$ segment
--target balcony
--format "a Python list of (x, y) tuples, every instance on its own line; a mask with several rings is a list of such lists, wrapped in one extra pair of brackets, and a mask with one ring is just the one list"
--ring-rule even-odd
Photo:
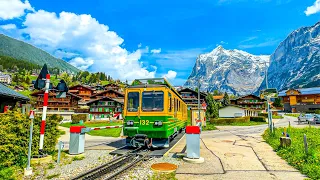
[(237, 104), (265, 104), (265, 102), (256, 102), (242, 101), (238, 101)]
[[(69, 103), (70, 101), (70, 99), (68, 98), (50, 98), (49, 97), (48, 102), (65, 102)], [(38, 98), (37, 101), (42, 102), (44, 101), (43, 98)]]

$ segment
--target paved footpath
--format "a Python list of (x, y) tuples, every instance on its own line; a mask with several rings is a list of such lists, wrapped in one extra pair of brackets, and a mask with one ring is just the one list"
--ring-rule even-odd
[[(221, 126), (217, 128), (220, 130), (202, 132), (201, 137), (201, 145), (200, 149), (201, 157), (204, 157), (205, 161), (203, 164), (192, 164), (184, 162), (178, 168), (176, 177), (181, 180), (188, 179), (247, 179), (281, 179), (285, 180), (292, 179), (298, 180), (307, 178), (299, 172), (299, 171), (288, 165), (285, 160), (280, 158), (267, 143), (265, 143), (261, 136), (268, 125), (261, 125), (259, 126), (245, 126), (247, 127)], [(275, 126), (287, 126), (291, 121), (291, 125), (295, 125), (295, 119), (286, 117), (284, 119), (275, 121)], [(182, 152), (185, 148), (186, 139), (184, 137), (176, 147), (170, 153), (177, 153)]]

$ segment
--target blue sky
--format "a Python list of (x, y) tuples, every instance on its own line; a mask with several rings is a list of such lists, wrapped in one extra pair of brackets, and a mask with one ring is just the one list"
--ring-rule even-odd
[(148, 77), (157, 77), (166, 76), (175, 85), (183, 85), (191, 72), (197, 56), (201, 53), (209, 52), (218, 45), (222, 45), (225, 49), (240, 49), (256, 55), (263, 54), (272, 54), (280, 42), (285, 39), (288, 34), (299, 27), (314, 25), (320, 18), (320, 0), (209, 0), (185, 1), (177, 0), (173, 1), (127, 0), (97, 0), (93, 1), (87, 0), (57, 0), (53, 1), (33, 0), (26, 1), (22, 0), (1, 0), (0, 5), (0, 32), (25, 41), (43, 49), (57, 57), (67, 60), (72, 64), (82, 69), (87, 69), (91, 71), (104, 71), (121, 80)]

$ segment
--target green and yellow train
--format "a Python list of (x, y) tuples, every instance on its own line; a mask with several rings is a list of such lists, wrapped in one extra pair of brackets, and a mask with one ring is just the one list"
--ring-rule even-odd
[(125, 91), (124, 112), (124, 135), (127, 136), (126, 141), (127, 145), (134, 147), (138, 147), (145, 146), (149, 148), (169, 147), (169, 143), (176, 135), (184, 130), (187, 124), (187, 106), (183, 101), (178, 92), (170, 85), (166, 79), (162, 78), (153, 78), (149, 79), (137, 79), (133, 81), (132, 85), (127, 87)]

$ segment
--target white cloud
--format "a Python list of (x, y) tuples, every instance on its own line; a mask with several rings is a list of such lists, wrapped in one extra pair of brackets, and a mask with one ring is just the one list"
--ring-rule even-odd
[(149, 47), (147, 46), (143, 49), (139, 49), (133, 52), (129, 52), (124, 48), (122, 47), (124, 39), (120, 38), (115, 31), (110, 31), (108, 26), (100, 23), (89, 15), (83, 14), (79, 15), (68, 12), (62, 12), (59, 14), (40, 10), (36, 12), (27, 14), (24, 24), (25, 28), (20, 31), (27, 34), (30, 36), (29, 42), (48, 51), (53, 54), (58, 53), (61, 58), (74, 58), (69, 62), (81, 69), (88, 69), (92, 71), (102, 71), (107, 73), (116, 78), (131, 80), (137, 78), (149, 78), (155, 76), (156, 71), (148, 71), (139, 60), (142, 54), (149, 52)]
[(0, 28), (6, 30), (12, 30), (17, 28), (15, 24), (7, 24), (5, 25), (1, 25)]
[(142, 43), (139, 43), (138, 46), (138, 48), (141, 48), (142, 47)]
[(157, 49), (153, 49), (152, 48), (151, 53), (158, 54), (161, 52), (161, 48)]
[(29, 10), (33, 11), (33, 9), (30, 4), (28, 0), (27, 0), (23, 2), (19, 0), (0, 0), (0, 20), (7, 20), (23, 16), (25, 14), (25, 10)]
[(307, 16), (318, 13), (319, 11), (320, 13), (320, 0), (316, 0), (312, 6), (307, 7), (307, 10), (306, 8), (305, 13)]
[(91, 59), (84, 59), (80, 57), (77, 57), (68, 62), (72, 65), (77, 67), (82, 70), (85, 70), (93, 64), (95, 62)]
[(170, 70), (169, 69), (168, 73), (162, 76), (163, 77), (167, 79), (174, 80), (176, 78), (177, 74), (177, 72)]

